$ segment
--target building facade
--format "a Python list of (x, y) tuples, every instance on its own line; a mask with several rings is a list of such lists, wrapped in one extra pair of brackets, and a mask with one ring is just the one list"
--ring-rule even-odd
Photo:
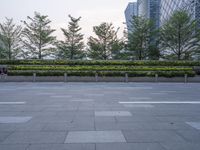
[(170, 18), (174, 11), (181, 9), (187, 10), (189, 14), (192, 15), (193, 18), (197, 20), (199, 26), (200, 28), (200, 0), (137, 0), (137, 2), (129, 3), (125, 11), (126, 21), (127, 27), (129, 31), (131, 28), (130, 20), (132, 19), (132, 16), (136, 15), (140, 16), (153, 20), (155, 23), (155, 28), (159, 28), (160, 27)]
[(131, 21), (133, 16), (137, 16), (138, 11), (137, 10), (137, 3), (135, 2), (131, 2), (133, 3), (129, 3), (125, 11), (126, 24), (127, 26), (128, 31), (130, 31), (132, 27), (131, 26)]
[(137, 5), (138, 12), (138, 16), (144, 17), (152, 20), (152, 22), (153, 20), (155, 24), (155, 28), (159, 28), (160, 24), (160, 4), (161, 0), (138, 0)]
[(170, 17), (173, 13), (175, 11), (181, 9), (186, 10), (190, 15), (200, 23), (200, 0), (161, 0), (160, 7), (160, 25), (162, 26)]

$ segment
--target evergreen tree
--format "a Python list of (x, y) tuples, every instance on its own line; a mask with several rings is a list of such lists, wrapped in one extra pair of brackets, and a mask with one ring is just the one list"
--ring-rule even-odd
[[(6, 57), (6, 50), (5, 50), (3, 42), (0, 40), (0, 59), (5, 59)], [(0, 34), (0, 38), (3, 38), (1, 36)]]
[(142, 17), (134, 16), (133, 15), (133, 19), (131, 21), (131, 29), (128, 33), (128, 38), (127, 47), (130, 59), (142, 60), (147, 59), (152, 59), (157, 57), (154, 55), (158, 55), (159, 52), (158, 49), (153, 49), (156, 48), (157, 38), (156, 33), (157, 35), (157, 30), (155, 29), (154, 22), (148, 19)]
[(27, 57), (33, 58), (42, 59), (47, 56), (52, 56), (52, 54), (54, 54), (55, 47), (53, 46), (56, 39), (52, 34), (55, 30), (51, 29), (50, 25), (51, 21), (48, 18), (48, 16), (41, 15), (40, 13), (36, 12), (35, 13), (35, 14), (33, 18), (32, 18), (28, 16), (27, 18), (30, 22), (23, 21), (25, 27), (22, 33), (22, 39), (25, 50), (24, 49), (24, 54), (28, 55)]
[(200, 24), (198, 23), (197, 22), (196, 35), (197, 39), (196, 43), (197, 49), (194, 53), (194, 58), (200, 60)]
[(161, 35), (161, 46), (164, 57), (167, 58), (171, 57), (169, 58), (180, 60), (185, 60), (190, 59), (194, 52), (196, 51), (197, 47), (198, 40), (196, 37), (197, 33), (196, 26), (196, 22), (187, 12), (183, 10), (179, 10), (179, 11), (174, 12), (172, 16), (169, 19), (163, 26), (160, 33)]
[(58, 42), (57, 46), (59, 51), (58, 54), (58, 58), (65, 59), (72, 59), (70, 60), (76, 59), (80, 59), (84, 57), (84, 46), (83, 37), (84, 35), (80, 33), (81, 29), (83, 29), (79, 26), (79, 22), (81, 18), (82, 17), (77, 18), (77, 19), (69, 15), (70, 21), (68, 27), (68, 29), (65, 29), (61, 28), (62, 31), (64, 35), (65, 39), (65, 41), (62, 41)]
[(22, 28), (21, 26), (17, 26), (17, 25), (13, 23), (13, 19), (6, 18), (6, 21), (3, 23), (1, 24), (0, 22), (0, 57), (6, 59), (10, 59), (8, 60), (14, 59), (18, 57), (19, 57), (20, 53), (20, 39)]
[(103, 23), (98, 26), (93, 27), (93, 30), (97, 37), (96, 38), (91, 36), (88, 41), (88, 47), (89, 45), (88, 54), (89, 58), (103, 60), (113, 59), (117, 59), (119, 56), (120, 52), (123, 48), (123, 43), (122, 41), (118, 39), (117, 34), (119, 29), (115, 30), (113, 24), (111, 23)]

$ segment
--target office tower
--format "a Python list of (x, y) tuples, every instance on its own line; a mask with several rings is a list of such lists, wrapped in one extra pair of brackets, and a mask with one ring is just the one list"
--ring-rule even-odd
[(155, 22), (155, 28), (159, 28), (160, 24), (160, 1), (162, 0), (138, 0), (137, 5), (138, 12), (138, 16), (144, 17), (150, 19)]
[(131, 21), (133, 16), (137, 16), (137, 3), (135, 2), (131, 2), (133, 3), (129, 3), (125, 11), (126, 24), (127, 26), (128, 31), (130, 31), (132, 27), (131, 26)]
[(193, 4), (194, 10), (193, 8), (194, 12), (193, 13), (195, 18), (197, 21), (199, 28), (200, 26), (200, 0), (193, 0)]
[(160, 9), (160, 25), (162, 26), (170, 17), (173, 13), (174, 11), (184, 9), (182, 10), (186, 10), (195, 20), (196, 18), (200, 26), (200, 0), (161, 0)]

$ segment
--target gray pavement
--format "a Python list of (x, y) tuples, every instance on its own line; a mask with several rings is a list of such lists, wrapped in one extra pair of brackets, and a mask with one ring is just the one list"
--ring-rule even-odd
[(200, 150), (200, 84), (164, 83), (0, 83), (0, 150)]

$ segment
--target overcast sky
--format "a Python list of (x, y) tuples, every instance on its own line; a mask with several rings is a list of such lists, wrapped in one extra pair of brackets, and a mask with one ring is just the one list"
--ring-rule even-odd
[(52, 22), (52, 27), (58, 30), (56, 34), (60, 40), (63, 37), (60, 31), (60, 27), (66, 27), (69, 20), (67, 15), (70, 14), (75, 17), (82, 17), (80, 24), (83, 29), (82, 31), (85, 35), (85, 38), (89, 37), (92, 33), (92, 28), (94, 25), (98, 25), (102, 22), (112, 22), (116, 28), (119, 27), (121, 28), (120, 35), (122, 35), (122, 31), (124, 27), (123, 22), (125, 22), (124, 11), (128, 3), (135, 0), (0, 0), (0, 22), (4, 21), (4, 17), (14, 18), (14, 21), (19, 24), (21, 20), (26, 20), (26, 16), (33, 16), (34, 11), (40, 12), (41, 14), (48, 15)]

